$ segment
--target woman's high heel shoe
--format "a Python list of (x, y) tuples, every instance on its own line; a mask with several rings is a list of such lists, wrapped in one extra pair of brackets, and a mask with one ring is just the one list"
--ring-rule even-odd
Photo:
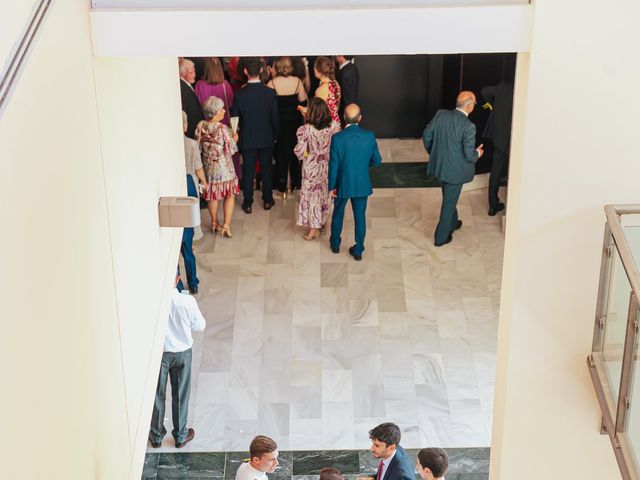
[(219, 223), (215, 222), (213, 223), (212, 224), (212, 230), (214, 234), (219, 233), (222, 231), (222, 227)]
[(225, 236), (229, 238), (233, 237), (232, 236), (232, 233), (229, 226), (225, 224), (222, 228), (221, 230), (221, 234), (224, 238)]

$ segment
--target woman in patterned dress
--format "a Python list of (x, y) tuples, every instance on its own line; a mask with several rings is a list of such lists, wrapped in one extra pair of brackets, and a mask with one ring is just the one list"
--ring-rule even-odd
[(333, 60), (327, 57), (318, 57), (315, 62), (314, 67), (314, 74), (320, 83), (315, 92), (315, 97), (323, 99), (326, 103), (330, 111), (332, 120), (340, 124), (340, 120), (338, 111), (339, 109), (341, 94), (339, 85), (335, 78), (335, 64)]
[[(212, 221), (212, 228), (214, 232), (221, 232), (222, 236), (232, 237), (230, 227), (235, 201), (235, 197), (239, 192), (239, 184), (234, 167), (232, 157), (237, 150), (237, 134), (232, 135), (230, 129), (222, 123), (225, 113), (223, 99), (213, 96), (207, 99), (203, 107), (205, 119), (196, 126), (195, 138), (200, 144), (204, 169), (207, 178), (208, 186), (204, 193)], [(218, 200), (224, 199), (224, 221), (222, 226), (218, 223), (217, 214)]]
[(294, 150), (295, 154), (302, 162), (302, 185), (297, 217), (297, 225), (307, 227), (309, 231), (302, 237), (306, 240), (312, 240), (319, 236), (319, 229), (323, 227), (329, 215), (331, 203), (328, 188), (328, 165), (331, 136), (340, 130), (340, 124), (333, 120), (329, 109), (325, 101), (316, 97), (310, 100), (304, 123), (297, 131), (298, 142)]

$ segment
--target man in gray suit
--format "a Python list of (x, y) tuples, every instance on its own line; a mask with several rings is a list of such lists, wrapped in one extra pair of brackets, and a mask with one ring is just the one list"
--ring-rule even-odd
[(435, 245), (439, 247), (452, 241), (452, 233), (462, 227), (462, 221), (458, 219), (456, 206), (464, 183), (468, 183), (473, 179), (475, 172), (475, 163), (484, 153), (482, 144), (474, 148), (476, 130), (475, 125), (468, 119), (468, 115), (473, 111), (476, 104), (476, 98), (472, 91), (461, 91), (457, 98), (455, 110), (439, 110), (423, 132), (423, 143), (429, 155), (427, 174), (434, 176), (441, 182), (443, 199), (441, 208), (439, 221), (435, 231)]

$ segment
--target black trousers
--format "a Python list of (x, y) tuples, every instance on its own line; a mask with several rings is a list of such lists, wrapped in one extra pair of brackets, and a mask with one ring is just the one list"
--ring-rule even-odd
[(243, 163), (243, 196), (244, 194), (243, 206), (251, 206), (253, 203), (253, 185), (257, 162), (260, 161), (261, 175), (261, 184), (262, 200), (265, 202), (273, 202), (272, 189), (272, 166), (273, 148), (263, 148), (259, 149), (242, 149)]
[(493, 154), (493, 158), (489, 181), (488, 194), (488, 201), (490, 209), (496, 209), (500, 202), (498, 195), (500, 184), (500, 180), (508, 162), (509, 156), (508, 152), (495, 147)]

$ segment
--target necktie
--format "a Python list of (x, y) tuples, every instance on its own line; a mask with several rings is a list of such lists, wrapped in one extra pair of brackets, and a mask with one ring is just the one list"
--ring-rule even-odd
[(384, 463), (381, 459), (379, 466), (377, 474), (377, 480), (382, 480), (382, 474)]

